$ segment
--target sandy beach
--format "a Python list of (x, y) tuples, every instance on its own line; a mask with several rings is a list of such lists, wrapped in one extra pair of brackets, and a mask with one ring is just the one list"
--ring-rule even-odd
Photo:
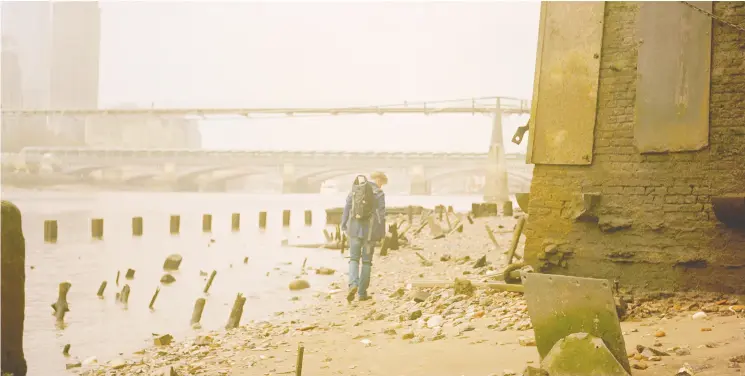
[[(441, 239), (433, 239), (427, 227), (417, 235), (411, 234), (420, 221), (417, 217), (408, 235), (410, 243), (381, 257), (376, 250), (370, 291), (373, 299), (349, 304), (346, 300), (346, 270), (338, 270), (327, 278), (327, 284), (311, 286), (313, 302), (305, 308), (288, 312), (276, 312), (273, 319), (260, 322), (247, 322), (230, 331), (204, 332), (195, 329), (191, 338), (176, 338), (168, 345), (154, 346), (114, 359), (71, 359), (72, 371), (84, 375), (295, 375), (298, 346), (302, 344), (304, 351), (302, 370), (306, 375), (475, 375), (520, 375), (527, 366), (539, 367), (540, 359), (535, 346), (527, 306), (520, 293), (478, 289), (471, 295), (456, 295), (452, 288), (417, 289), (410, 286), (411, 282), (467, 278), (475, 282), (485, 281), (504, 267), (505, 257), (517, 219), (512, 217), (477, 218), (471, 225), (464, 219), (463, 233), (456, 231)], [(742, 297), (697, 293), (638, 293), (626, 291), (627, 315), (621, 325), (634, 375), (675, 375), (684, 366), (691, 375), (745, 375), (745, 315)], [(298, 279), (325, 265), (296, 265)], [(668, 355), (656, 357), (638, 353), (637, 346), (651, 347)], [(487, 236), (485, 225), (493, 229), (498, 247)], [(486, 255), (487, 265), (474, 268), (474, 262)], [(286, 299), (300, 299), (288, 287)], [(704, 311), (706, 317), (694, 319), (693, 314)], [(519, 244), (517, 254), (521, 254), (524, 237)], [(261, 302), (248, 302), (246, 310)], [(447, 232), (448, 226), (443, 219), (442, 224)]]

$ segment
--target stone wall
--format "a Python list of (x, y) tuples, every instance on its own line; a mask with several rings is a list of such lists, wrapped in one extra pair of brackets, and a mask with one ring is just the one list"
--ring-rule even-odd
[[(532, 181), (526, 249), (527, 261), (546, 272), (620, 280), (620, 284), (648, 290), (701, 290), (745, 293), (745, 230), (730, 229), (718, 222), (712, 210), (711, 196), (745, 192), (745, 33), (713, 21), (709, 146), (702, 151), (642, 155), (635, 148), (633, 139), (636, 69), (638, 41), (635, 35), (639, 3), (609, 2), (606, 6), (594, 143), (594, 160), (590, 166), (536, 165)], [(714, 14), (736, 24), (745, 25), (745, 2), (714, 2)], [(601, 197), (596, 212), (599, 222), (577, 220), (582, 193), (596, 193)]]

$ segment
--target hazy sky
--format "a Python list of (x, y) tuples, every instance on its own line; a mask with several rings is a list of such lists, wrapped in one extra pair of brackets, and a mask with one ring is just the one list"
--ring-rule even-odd
[[(160, 107), (279, 107), (354, 106), (499, 95), (531, 99), (540, 2), (216, 2), (168, 2), (102, 2), (101, 79), (100, 85), (101, 107), (126, 103)], [(235, 121), (230, 119), (203, 123), (204, 146), (210, 148), (376, 150), (487, 151), (492, 120), (484, 115), (456, 115), (375, 115)], [(510, 137), (516, 126), (524, 123), (527, 117), (504, 117), (505, 137)]]

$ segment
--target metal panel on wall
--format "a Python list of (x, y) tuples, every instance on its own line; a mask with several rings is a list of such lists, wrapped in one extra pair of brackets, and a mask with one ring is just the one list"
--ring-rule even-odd
[(592, 162), (595, 123), (605, 2), (542, 2), (539, 32), (539, 48), (537, 53), (531, 125), (527, 162), (535, 164), (586, 165)]
[[(634, 136), (636, 145), (640, 152), (666, 152), (699, 150), (708, 146), (711, 50), (711, 36), (712, 24), (710, 18), (676, 2), (641, 2), (638, 24), (638, 37), (641, 43), (638, 54)], [(707, 11), (712, 11), (712, 2), (694, 2), (695, 6)]]

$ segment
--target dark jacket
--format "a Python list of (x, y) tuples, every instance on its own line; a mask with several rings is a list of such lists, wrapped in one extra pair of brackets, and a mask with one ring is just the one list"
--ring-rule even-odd
[(378, 187), (374, 182), (368, 182), (372, 185), (374, 195), (376, 199), (375, 211), (372, 214), (371, 219), (361, 221), (355, 218), (350, 218), (350, 212), (353, 200), (351, 191), (347, 196), (342, 218), (341, 225), (342, 230), (350, 237), (357, 237), (367, 239), (371, 226), (372, 228), (372, 233), (369, 240), (375, 242), (384, 238), (386, 231), (386, 222), (385, 195), (382, 189)]

